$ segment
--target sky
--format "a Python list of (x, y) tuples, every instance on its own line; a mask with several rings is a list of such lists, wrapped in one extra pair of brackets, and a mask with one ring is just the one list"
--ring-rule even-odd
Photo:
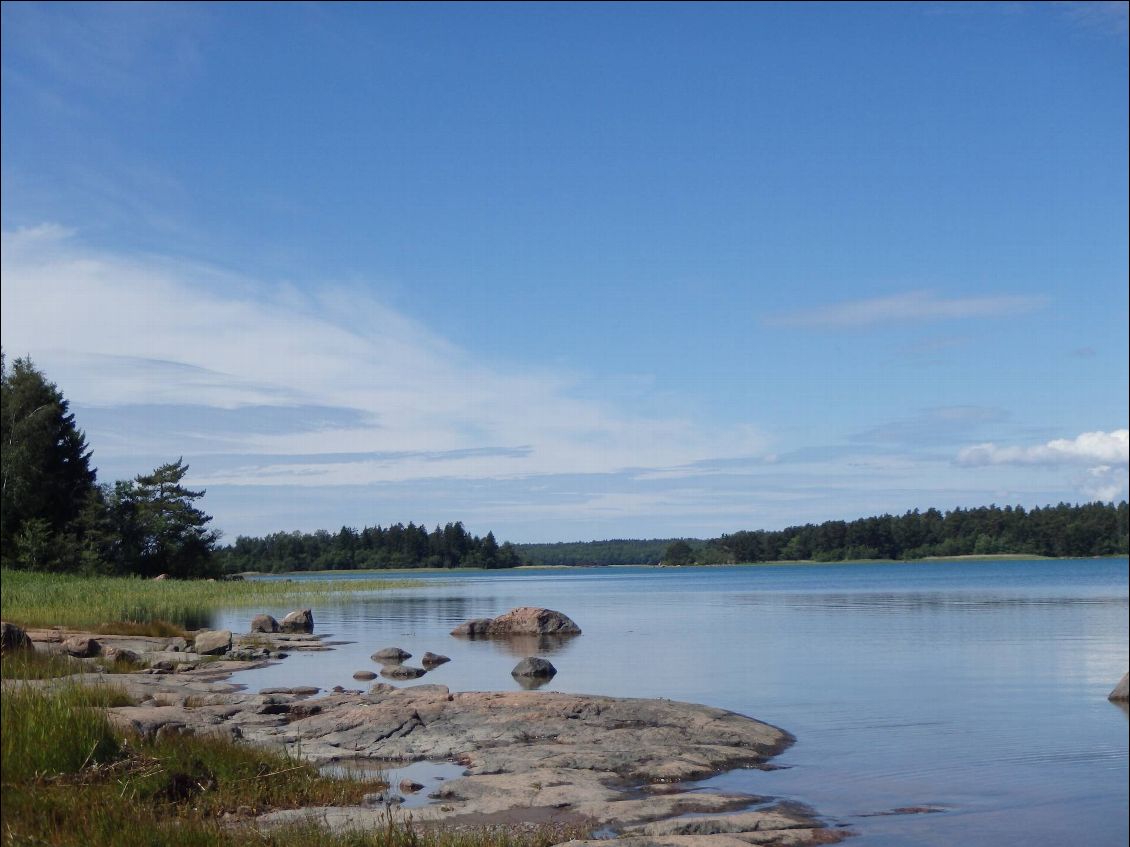
[(918, 509), (1125, 499), (1128, 481), (1128, 68), (1127, 3), (871, 4), (75, 4), (3, 3), (0, 193), (3, 352), (28, 357), (63, 391), (87, 436), (101, 481), (129, 478), (182, 456), (224, 536), (415, 521), (430, 526), (454, 521), (514, 542), (697, 536)]

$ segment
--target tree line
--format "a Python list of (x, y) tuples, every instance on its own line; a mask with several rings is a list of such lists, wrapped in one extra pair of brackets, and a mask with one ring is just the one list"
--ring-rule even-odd
[(686, 541), (671, 542), (662, 560), (670, 564), (690, 564), (812, 560), (822, 562), (880, 559), (904, 560), (971, 555), (1015, 554), (1064, 558), (1127, 554), (1130, 549), (1127, 500), (1119, 503), (1061, 504), (1039, 508), (990, 506), (941, 512), (933, 508), (924, 511), (914, 510), (898, 516), (885, 515), (849, 521), (834, 521), (790, 527), (777, 531), (740, 531), (694, 546)]
[(211, 518), (194, 505), (204, 492), (191, 490), (180, 484), (189, 469), (180, 458), (130, 480), (99, 484), (87, 441), (61, 392), (26, 358), (17, 358), (9, 366), (0, 351), (0, 564), (6, 568), (152, 576), (164, 573), (175, 577), (205, 577), (219, 574), (213, 551), (219, 533), (208, 528)]
[(279, 532), (259, 538), (239, 536), (234, 544), (218, 550), (218, 555), (223, 572), (232, 574), (246, 571), (275, 572), (314, 570), (389, 568), (452, 568), (457, 567), (508, 568), (521, 564), (515, 548), (509, 543), (498, 544), (492, 532), (481, 538), (468, 532), (460, 522), (437, 526), (430, 532), (423, 526), (411, 522), (406, 525), (399, 523), (387, 527), (375, 526), (358, 530), (344, 525), (337, 533), (321, 530), (311, 533)]
[[(668, 547), (677, 539), (610, 539), (612, 540), (518, 544), (514, 545), (516, 552), (524, 564), (539, 566), (601, 566), (624, 565), (656, 565), (663, 561)], [(688, 542), (697, 550), (703, 548), (707, 542), (692, 539)]]

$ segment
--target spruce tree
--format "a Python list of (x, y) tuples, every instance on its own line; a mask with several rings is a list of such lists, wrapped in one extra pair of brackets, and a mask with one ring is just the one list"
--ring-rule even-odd
[[(27, 358), (16, 358), (9, 368), (0, 352), (0, 536), (0, 553), (5, 563), (18, 567), (58, 567), (59, 549), (72, 546), (63, 539), (73, 539), (77, 531), (77, 520), (95, 489), (95, 469), (90, 466), (91, 451), (62, 394)], [(30, 555), (31, 561), (21, 561), (20, 546)]]

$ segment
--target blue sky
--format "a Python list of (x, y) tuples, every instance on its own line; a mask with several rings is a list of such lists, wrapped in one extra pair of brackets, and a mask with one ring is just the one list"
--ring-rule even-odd
[(519, 541), (698, 535), (918, 508), (1122, 498), (1128, 493), (1127, 4), (214, 4), (3, 4), (2, 64), (3, 349), (31, 357), (71, 399), (104, 481), (132, 476), (182, 454), (225, 535), (380, 523), (464, 521), (471, 530)]

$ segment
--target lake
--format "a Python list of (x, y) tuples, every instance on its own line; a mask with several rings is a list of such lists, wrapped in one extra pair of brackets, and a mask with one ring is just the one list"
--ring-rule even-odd
[[(417, 575), (418, 586), (314, 606), (316, 631), (350, 642), (330, 652), (293, 655), (281, 664), (240, 674), (233, 680), (255, 688), (304, 684), (360, 688), (353, 671), (381, 669), (368, 656), (381, 647), (400, 646), (419, 657), (428, 649), (453, 659), (421, 679), (461, 690), (516, 689), (510, 670), (521, 656), (536, 653), (552, 660), (559, 673), (544, 690), (677, 699), (730, 709), (782, 727), (797, 736), (797, 744), (773, 761), (781, 770), (735, 770), (699, 784), (798, 800), (857, 832), (860, 847), (900, 845), (1126, 845), (1128, 834), (1128, 715), (1105, 697), (1128, 668), (1128, 562), (1124, 559), (684, 568), (604, 568)], [(565, 611), (585, 632), (560, 646), (457, 640), (447, 633), (461, 621), (495, 615), (524, 604)], [(221, 612), (215, 624), (246, 633), (251, 612)], [(883, 815), (899, 807), (943, 808), (931, 814)], [(351, 579), (349, 573), (298, 577)], [(262, 609), (280, 618), (288, 608)]]

